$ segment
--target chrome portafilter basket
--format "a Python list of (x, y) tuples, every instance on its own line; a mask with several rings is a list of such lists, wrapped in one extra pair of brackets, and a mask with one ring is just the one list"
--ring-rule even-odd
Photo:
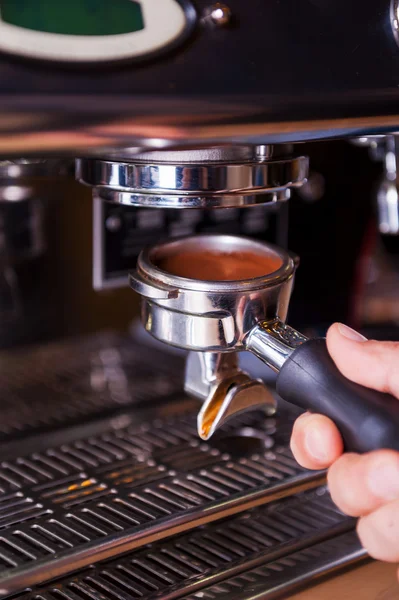
[[(249, 239), (227, 235), (205, 235), (176, 239), (160, 244), (142, 252), (139, 257), (136, 271), (131, 277), (131, 286), (144, 297), (142, 317), (146, 329), (156, 338), (169, 344), (190, 350), (204, 352), (231, 352), (245, 349), (247, 336), (259, 321), (277, 319), (285, 320), (287, 313), (295, 269), (295, 263), (292, 257), (282, 250)], [(169, 258), (178, 257), (183, 260), (192, 253), (216, 253), (223, 261), (223, 256), (242, 253), (250, 253), (271, 261), (279, 267), (275, 271), (258, 278), (235, 281), (213, 281), (210, 272), (208, 281), (195, 277), (188, 279), (163, 270), (162, 266)]]
[[(321, 413), (332, 419), (340, 430), (347, 451), (363, 452), (383, 448), (399, 449), (399, 403), (395, 398), (360, 386), (347, 379), (340, 373), (330, 357), (324, 339), (308, 339), (285, 323), (297, 262), (288, 252), (268, 244), (229, 235), (199, 235), (162, 243), (142, 252), (139, 258), (136, 272), (130, 276), (131, 287), (142, 296), (142, 321), (147, 331), (160, 341), (189, 350), (186, 366), (185, 390), (204, 401), (198, 417), (198, 433), (204, 439), (208, 439), (217, 428), (238, 413), (262, 405), (269, 414), (275, 411), (275, 397), (261, 380), (254, 380), (239, 368), (237, 352), (248, 350), (277, 372), (276, 391), (283, 399), (303, 408)], [(240, 256), (255, 256), (264, 262), (266, 274), (246, 279), (213, 281), (212, 268), (208, 264), (207, 279), (196, 271), (195, 261), (190, 265), (190, 252), (200, 256), (211, 255), (215, 261), (240, 260)], [(171, 259), (187, 262), (192, 278), (180, 277), (167, 269)]]
[[(238, 367), (238, 351), (249, 350), (277, 371), (292, 350), (307, 338), (285, 325), (297, 261), (285, 251), (270, 245), (244, 238), (225, 235), (201, 235), (165, 242), (141, 253), (136, 271), (131, 277), (131, 287), (143, 297), (142, 320), (147, 331), (160, 341), (189, 350), (186, 367), (185, 391), (205, 401), (198, 420), (199, 434), (206, 439), (223, 423), (234, 414), (262, 404), (270, 414), (275, 411), (275, 397), (261, 381), (252, 379)], [(169, 258), (181, 257), (190, 252), (217, 253), (222, 261), (226, 255), (252, 254), (274, 265), (275, 270), (260, 277), (235, 281), (213, 281), (196, 278), (190, 279), (175, 275), (160, 268)]]

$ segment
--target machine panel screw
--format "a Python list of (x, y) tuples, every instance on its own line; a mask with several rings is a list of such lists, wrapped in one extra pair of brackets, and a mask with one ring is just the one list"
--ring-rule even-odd
[(204, 19), (205, 23), (210, 23), (214, 25), (219, 27), (223, 27), (229, 25), (232, 18), (232, 14), (231, 10), (227, 5), (223, 3), (217, 2), (205, 10)]

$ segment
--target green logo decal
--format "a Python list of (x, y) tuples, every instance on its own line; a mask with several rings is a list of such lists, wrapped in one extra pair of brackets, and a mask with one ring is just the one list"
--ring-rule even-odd
[(144, 26), (142, 9), (139, 1), (131, 0), (7, 0), (1, 0), (0, 7), (2, 20), (9, 24), (31, 30), (49, 33), (84, 36), (100, 35), (105, 36), (129, 33), (142, 30)]

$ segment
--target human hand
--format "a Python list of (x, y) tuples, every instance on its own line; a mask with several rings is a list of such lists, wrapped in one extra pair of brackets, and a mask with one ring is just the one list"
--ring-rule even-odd
[[(357, 528), (361, 542), (372, 557), (379, 560), (394, 562), (399, 562), (399, 453), (391, 450), (380, 450), (361, 455), (350, 453), (343, 453), (343, 443), (339, 431), (331, 420), (321, 415), (306, 413), (296, 420), (291, 440), (291, 448), (297, 461), (303, 466), (310, 469), (321, 469), (328, 468), (328, 484), (334, 502), (345, 513), (351, 516), (360, 517)], [(358, 333), (341, 324), (335, 324), (329, 330), (327, 336), (327, 345), (330, 355), (344, 376), (361, 385), (399, 397), (399, 343), (369, 341)]]

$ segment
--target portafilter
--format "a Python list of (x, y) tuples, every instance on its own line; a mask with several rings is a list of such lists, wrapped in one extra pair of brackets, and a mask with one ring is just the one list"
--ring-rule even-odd
[(143, 251), (139, 257), (136, 270), (130, 277), (131, 287), (142, 296), (142, 321), (146, 330), (159, 340), (190, 351), (186, 363), (185, 390), (204, 401), (198, 417), (198, 433), (204, 439), (208, 439), (222, 424), (238, 413), (263, 405), (270, 415), (275, 409), (275, 396), (261, 380), (254, 380), (239, 368), (238, 351), (249, 351), (277, 372), (276, 391), (281, 398), (305, 409), (323, 414), (331, 418), (339, 428), (347, 451), (365, 452), (380, 448), (399, 449), (399, 403), (395, 398), (363, 387), (348, 380), (339, 371), (329, 355), (325, 339), (309, 339), (285, 323), (298, 259), (282, 249), (262, 242), (235, 236), (205, 234), (166, 241)]

